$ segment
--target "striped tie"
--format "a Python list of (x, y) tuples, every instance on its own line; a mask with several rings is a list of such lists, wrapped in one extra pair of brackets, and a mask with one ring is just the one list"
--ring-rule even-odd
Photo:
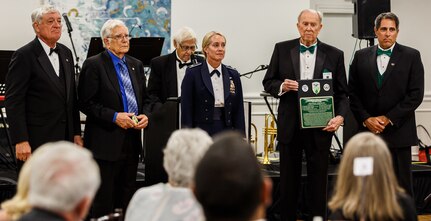
[(130, 113), (135, 113), (135, 115), (138, 115), (138, 108), (136, 98), (131, 81), (128, 70), (124, 62), (119, 62), (118, 64), (120, 72), (121, 81), (122, 81), (126, 96), (127, 101), (128, 111)]

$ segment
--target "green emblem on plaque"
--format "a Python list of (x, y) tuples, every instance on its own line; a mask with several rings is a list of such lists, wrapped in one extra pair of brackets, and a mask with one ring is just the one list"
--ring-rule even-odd
[(312, 90), (316, 95), (320, 93), (320, 82), (312, 82)]

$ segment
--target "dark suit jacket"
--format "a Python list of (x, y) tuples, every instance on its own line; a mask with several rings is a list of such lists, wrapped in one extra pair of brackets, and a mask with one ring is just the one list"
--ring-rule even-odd
[[(124, 112), (122, 97), (118, 79), (115, 68), (109, 53), (105, 50), (99, 54), (89, 58), (84, 62), (78, 85), (79, 102), (81, 110), (87, 116), (84, 137), (84, 145), (93, 152), (94, 158), (102, 160), (114, 161), (119, 159), (127, 130), (122, 129), (113, 122), (114, 112)], [(147, 113), (146, 108), (148, 100), (145, 89), (145, 81), (144, 68), (142, 62), (135, 58), (125, 55), (128, 68), (135, 94), (139, 110), (139, 114)], [(137, 141), (140, 145), (140, 130), (130, 129), (135, 134)]]
[[(377, 57), (377, 46), (366, 48), (356, 52), (350, 68), (349, 85), (351, 108), (360, 126), (369, 117), (384, 115), (393, 122), (394, 126), (387, 126), (381, 135), (390, 147), (401, 147), (415, 145), (417, 144), (417, 138), (415, 118), (415, 109), (422, 103), (424, 92), (424, 70), (419, 51), (396, 43), (395, 45), (384, 76), (381, 88), (377, 88), (377, 79), (378, 69), (376, 61)], [(361, 130), (367, 130), (361, 126)]]
[[(293, 40), (281, 42), (276, 44), (267, 72), (263, 80), (264, 90), (274, 96), (280, 98), (280, 102), (278, 112), (277, 138), (279, 142), (286, 144), (291, 141), (296, 134), (295, 132), (300, 126), (298, 97), (297, 92), (290, 91), (278, 97), (280, 86), (285, 79), (300, 80), (300, 56), (299, 52), (300, 44), (298, 38)], [(335, 111), (335, 115), (345, 116), (348, 107), (347, 92), (347, 86), (344, 62), (343, 52), (336, 48), (319, 41), (317, 47), (317, 52), (313, 79), (322, 79), (322, 74), (325, 69), (332, 73)], [(333, 136), (329, 132), (327, 136)]]
[[(181, 86), (181, 121), (182, 127), (198, 127), (206, 131), (211, 135), (213, 134), (213, 127), (212, 129), (214, 110), (214, 103), (215, 101), (213, 89), (208, 67), (206, 61), (188, 68), (187, 70)], [(242, 87), (239, 74), (236, 70), (223, 64), (222, 65), (222, 70), (224, 93), (224, 108), (225, 124), (228, 128), (240, 131), (241, 133), (245, 134), (245, 127), (244, 112)]]
[[(170, 54), (157, 57), (151, 60), (150, 66), (151, 70), (151, 73), (149, 78), (147, 91), (154, 105), (161, 105), (155, 103), (165, 103), (167, 98), (172, 97), (179, 97), (177, 88), (181, 86), (181, 82), (177, 83), (177, 75), (176, 50)], [(204, 61), (203, 57), (197, 56), (192, 56), (192, 63), (200, 63)]]
[(80, 126), (79, 113), (77, 105), (76, 90), (74, 78), (74, 64), (71, 51), (64, 45), (57, 43), (59, 50), (59, 57), (65, 78), (65, 83), (59, 80), (49, 59), (38, 39), (35, 39), (15, 52), (12, 57), (6, 79), (6, 98), (5, 103), (10, 129), (10, 135), (13, 144), (24, 141), (28, 141), (33, 149), (49, 141), (66, 140), (73, 141), (73, 135), (80, 135)]
[(28, 213), (23, 215), (20, 219), (17, 220), (21, 221), (64, 221), (66, 220), (62, 217), (54, 213), (41, 209), (33, 208), (33, 209), (28, 212)]

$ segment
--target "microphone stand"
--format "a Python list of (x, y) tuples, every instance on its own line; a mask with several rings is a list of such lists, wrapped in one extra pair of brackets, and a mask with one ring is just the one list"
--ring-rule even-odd
[(241, 74), (240, 73), (240, 77), (246, 76), (245, 77), (249, 78), (252, 77), (248, 75), (251, 75), (256, 72), (268, 69), (268, 65), (259, 65), (255, 70)]
[(75, 82), (77, 82), (78, 81), (81, 69), (81, 67), (79, 65), (79, 57), (77, 55), (76, 51), (72, 37), (71, 32), (73, 31), (69, 29), (68, 30), (69, 37), (72, 45), (72, 47), (75, 57), (76, 60), (75, 65)]

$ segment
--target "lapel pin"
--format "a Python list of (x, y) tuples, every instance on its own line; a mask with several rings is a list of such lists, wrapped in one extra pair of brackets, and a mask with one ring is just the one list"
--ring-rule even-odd
[(135, 69), (133, 66), (132, 68), (133, 72)]
[(66, 57), (66, 62), (70, 62), (69, 61)]
[(395, 63), (391, 63), (391, 66), (395, 66)]

